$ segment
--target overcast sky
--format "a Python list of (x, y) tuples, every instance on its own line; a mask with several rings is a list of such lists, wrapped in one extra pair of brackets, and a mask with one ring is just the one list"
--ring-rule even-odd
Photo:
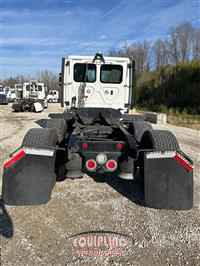
[(92, 0), (34, 0), (30, 1), (26, 0), (1, 0), (1, 78), (13, 76), (20, 74), (29, 74), (33, 76), (37, 70), (41, 70), (48, 69), (58, 73), (60, 72), (61, 58), (68, 55), (75, 54), (94, 55), (96, 51), (102, 51), (104, 55), (113, 48), (120, 48), (123, 44), (146, 39), (151, 41), (159, 37), (167, 37), (169, 27), (178, 25), (184, 21), (190, 21), (194, 27), (199, 27), (200, 23), (200, 0)]

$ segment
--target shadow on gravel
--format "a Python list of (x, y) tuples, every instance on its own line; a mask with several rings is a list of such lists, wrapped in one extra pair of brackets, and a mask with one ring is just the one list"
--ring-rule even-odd
[(144, 192), (141, 186), (137, 180), (138, 179), (130, 180), (131, 181), (120, 179), (120, 178), (113, 175), (93, 175), (95, 176), (90, 176), (97, 182), (104, 182), (111, 186), (114, 189), (119, 193), (127, 198), (134, 203), (141, 206), (145, 207), (147, 206), (144, 200)]
[(13, 224), (12, 220), (5, 207), (3, 200), (0, 197), (0, 235), (5, 236), (3, 237), (9, 238), (13, 237)]

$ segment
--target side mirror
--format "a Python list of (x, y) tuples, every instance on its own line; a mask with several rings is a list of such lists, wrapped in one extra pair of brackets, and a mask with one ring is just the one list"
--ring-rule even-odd
[(61, 86), (62, 82), (62, 74), (60, 72), (59, 77), (59, 86)]

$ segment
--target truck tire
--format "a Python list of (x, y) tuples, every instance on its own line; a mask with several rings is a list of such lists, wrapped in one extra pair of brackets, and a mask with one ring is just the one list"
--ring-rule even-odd
[(148, 130), (143, 134), (140, 145), (140, 149), (155, 149), (160, 151), (171, 150), (173, 151), (180, 150), (180, 148), (177, 140), (173, 133), (169, 131), (165, 130)]
[(135, 121), (131, 122), (129, 127), (129, 131), (135, 138), (137, 142), (140, 142), (145, 131), (150, 130), (148, 131), (152, 131), (153, 129), (150, 123), (146, 121)]
[(48, 128), (31, 128), (26, 134), (23, 140), (22, 145), (24, 147), (43, 148), (54, 148), (58, 140), (56, 130)]
[(29, 111), (31, 112), (35, 112), (35, 108), (34, 103), (30, 103), (30, 107)]
[(60, 118), (55, 118), (57, 119), (48, 119), (46, 123), (45, 128), (51, 128), (56, 130), (58, 138), (58, 142), (61, 143), (62, 139), (63, 141), (64, 135), (67, 129), (67, 125), (65, 120)]
[[(180, 150), (180, 148), (177, 140), (173, 133), (169, 131), (165, 130), (150, 130), (152, 131), (147, 130), (143, 135), (141, 140), (139, 149), (155, 149), (161, 151), (176, 151)], [(144, 185), (144, 152), (140, 152), (138, 160), (138, 164), (140, 171), (140, 180), (143, 187)]]

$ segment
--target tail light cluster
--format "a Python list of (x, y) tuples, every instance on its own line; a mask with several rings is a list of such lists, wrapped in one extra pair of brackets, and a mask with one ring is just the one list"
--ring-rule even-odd
[[(115, 160), (111, 159), (107, 161), (107, 156), (105, 162), (103, 162), (103, 158), (102, 154), (100, 154), (98, 155), (97, 156), (96, 160), (98, 160), (98, 164), (101, 165), (105, 165), (107, 169), (107, 170), (112, 171), (116, 170), (117, 166), (117, 162)], [(97, 162), (93, 159), (88, 159), (86, 162), (86, 168), (90, 171), (92, 171), (96, 169), (97, 167)]]
[(106, 164), (107, 169), (111, 171), (112, 171), (116, 170), (117, 166), (117, 162), (114, 160), (109, 160)]
[[(98, 165), (106, 167), (108, 171), (113, 171), (117, 169), (117, 162), (113, 159), (109, 159), (108, 161), (107, 155), (104, 153), (99, 153), (96, 157), (96, 159), (88, 159), (86, 162), (86, 167), (89, 171), (93, 171), (96, 170), (97, 166)], [(123, 148), (123, 144), (121, 143), (117, 143), (115, 147), (119, 151)], [(82, 148), (85, 150), (89, 149), (88, 148), (88, 143), (84, 142), (83, 144), (82, 142)]]
[(90, 159), (86, 161), (86, 165), (87, 169), (91, 171), (96, 169), (97, 165), (96, 161), (92, 159)]

